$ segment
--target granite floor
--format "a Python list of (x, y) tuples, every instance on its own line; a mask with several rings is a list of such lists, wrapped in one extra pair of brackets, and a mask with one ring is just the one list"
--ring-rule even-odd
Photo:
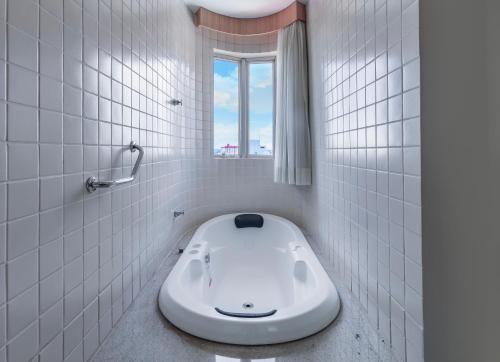
[[(310, 362), (389, 361), (393, 360), (384, 341), (379, 339), (375, 333), (367, 324), (367, 320), (357, 301), (351, 298), (349, 292), (335, 279), (338, 279), (313, 244), (312, 245), (320, 260), (336, 285), (342, 300), (342, 309), (338, 318), (324, 330), (312, 336), (301, 340), (269, 346), (238, 346), (215, 343), (186, 334), (169, 323), (160, 313), (157, 303), (158, 292), (163, 282), (178, 259), (178, 254), (172, 253), (164, 261), (156, 273), (124, 315), (93, 358), (93, 362), (104, 361), (167, 361), (184, 362), (248, 362), (252, 361), (269, 362)], [(186, 236), (179, 245), (187, 244), (190, 237)]]

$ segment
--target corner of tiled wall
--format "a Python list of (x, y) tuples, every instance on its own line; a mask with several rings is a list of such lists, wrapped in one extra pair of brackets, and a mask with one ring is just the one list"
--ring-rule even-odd
[(365, 309), (371, 324), (391, 346), (395, 357), (402, 361), (423, 361), (421, 226), (420, 167), (420, 81), (418, 12), (419, 0), (309, 0), (308, 5), (308, 21), (311, 79), (311, 105), (314, 149), (315, 189), (307, 197), (306, 225), (314, 232), (314, 224), (323, 226), (313, 235), (330, 257), (332, 263)]

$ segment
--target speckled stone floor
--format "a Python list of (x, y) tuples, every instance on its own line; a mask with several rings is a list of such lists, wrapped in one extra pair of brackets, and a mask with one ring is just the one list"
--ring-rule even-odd
[[(312, 362), (389, 361), (393, 360), (387, 347), (368, 325), (367, 319), (359, 304), (338, 280), (313, 243), (312, 245), (320, 260), (337, 287), (342, 300), (342, 309), (338, 318), (329, 326), (315, 335), (297, 341), (268, 346), (238, 346), (215, 343), (186, 334), (169, 323), (160, 312), (157, 303), (159, 289), (177, 260), (178, 254), (171, 254), (164, 261), (156, 273), (124, 315), (93, 358), (93, 362), (104, 361), (122, 361), (209, 362), (248, 362), (252, 361), (267, 362)], [(189, 234), (181, 241), (180, 245), (188, 244)]]

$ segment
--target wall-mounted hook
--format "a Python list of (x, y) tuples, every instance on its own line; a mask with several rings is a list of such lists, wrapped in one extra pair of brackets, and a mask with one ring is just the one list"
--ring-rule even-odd
[(173, 212), (174, 218), (180, 217), (178, 216), (184, 215), (184, 211), (175, 211)]
[(181, 105), (181, 106), (183, 105), (183, 101), (178, 99), (172, 99), (168, 102), (172, 105), (176, 106)]

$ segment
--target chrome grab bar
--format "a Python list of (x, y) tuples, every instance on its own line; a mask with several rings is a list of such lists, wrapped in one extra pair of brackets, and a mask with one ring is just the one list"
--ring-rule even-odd
[(139, 150), (139, 155), (132, 170), (130, 177), (121, 178), (116, 180), (103, 181), (99, 181), (95, 176), (89, 177), (86, 181), (86, 188), (89, 193), (91, 193), (97, 190), (97, 188), (107, 188), (115, 186), (120, 185), (134, 181), (137, 172), (139, 168), (143, 158), (144, 152), (143, 148), (132, 141), (129, 146), (131, 152), (135, 152), (135, 150)]

